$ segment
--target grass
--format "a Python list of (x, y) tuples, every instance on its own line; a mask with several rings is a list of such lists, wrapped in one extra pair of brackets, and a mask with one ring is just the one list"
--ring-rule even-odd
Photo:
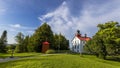
[[(79, 55), (63, 54), (46, 55), (37, 54), (37, 52), (35, 56), (35, 52), (34, 55), (34, 57), (30, 58), (23, 58), (19, 60), (12, 61), (1, 63), (0, 64), (0, 68), (120, 68), (120, 63), (118, 62), (106, 60), (99, 59), (94, 56), (89, 55), (85, 55), (81, 56)], [(25, 54), (20, 54), (20, 56), (24, 55)], [(30, 55), (29, 53), (28, 55)]]
[[(37, 53), (33, 52), (34, 53), (14, 53), (14, 57), (26, 57), (38, 55), (41, 53)], [(1, 53), (0, 54), (0, 58), (6, 58), (11, 56), (11, 54)]]

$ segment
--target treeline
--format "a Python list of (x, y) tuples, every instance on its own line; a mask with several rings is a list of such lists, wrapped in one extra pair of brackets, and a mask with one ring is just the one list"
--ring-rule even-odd
[(14, 51), (18, 53), (27, 52), (41, 52), (43, 43), (44, 42), (46, 41), (50, 43), (50, 49), (59, 50), (57, 49), (62, 50), (67, 50), (69, 46), (69, 41), (61, 34), (54, 34), (53, 31), (52, 31), (50, 26), (46, 23), (43, 24), (39, 27), (37, 28), (33, 34), (34, 35), (29, 36), (25, 36), (24, 34), (20, 32), (15, 36), (15, 41), (16, 39), (17, 44), (9, 46), (10, 47), (6, 48), (7, 38), (7, 31), (4, 31), (2, 37), (1, 35), (0, 44), (0, 52), (5, 52), (9, 51), (13, 49), (16, 50)]
[(94, 54), (98, 57), (104, 59), (106, 59), (106, 56), (109, 55), (115, 56), (116, 55), (120, 55), (120, 26), (118, 22), (115, 22), (112, 21), (108, 22), (104, 24), (98, 24), (98, 29), (97, 33), (93, 36), (92, 40), (88, 41), (85, 46), (85, 50), (89, 53)]
[(50, 49), (58, 50), (56, 49), (63, 50), (67, 50), (69, 46), (69, 41), (65, 38), (66, 37), (61, 34), (53, 34), (53, 31), (52, 31), (50, 26), (46, 23), (43, 24), (35, 30), (34, 34), (31, 36), (27, 36), (23, 37), (25, 36), (21, 33), (18, 33), (16, 37), (15, 36), (17, 43), (18, 43), (16, 47), (15, 52), (41, 52), (43, 43), (44, 42), (46, 41), (50, 43)]

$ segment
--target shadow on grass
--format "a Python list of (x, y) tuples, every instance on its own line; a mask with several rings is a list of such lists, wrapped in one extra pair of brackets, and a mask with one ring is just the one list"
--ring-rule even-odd
[(120, 62), (120, 58), (118, 57), (110, 57), (106, 58), (106, 60), (113, 61), (115, 61)]

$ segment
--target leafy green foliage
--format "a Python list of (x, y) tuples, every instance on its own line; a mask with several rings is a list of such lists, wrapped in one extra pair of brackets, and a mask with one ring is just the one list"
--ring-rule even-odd
[(42, 43), (46, 41), (48, 41), (50, 44), (50, 49), (52, 49), (59, 50), (57, 49), (61, 50), (65, 50), (68, 49), (69, 41), (62, 35), (61, 34), (57, 35), (56, 33), (54, 36), (50, 26), (46, 23), (45, 23), (43, 24), (39, 27), (37, 28), (34, 34), (30, 37), (28, 45), (28, 50), (31, 51), (41, 52), (42, 48), (43, 43), (42, 45)]
[(69, 41), (65, 38), (66, 37), (61, 34), (57, 35), (56, 33), (54, 36), (54, 49), (57, 50), (67, 50), (69, 46)]
[[(42, 49), (42, 44), (43, 42), (48, 41), (50, 43), (50, 48), (52, 48), (54, 43), (53, 43), (54, 38), (53, 38), (53, 33), (50, 26), (47, 23), (42, 24), (40, 27), (39, 27), (35, 30), (35, 33), (30, 37), (30, 40), (29, 40), (29, 48), (33, 49), (34, 51), (36, 51), (36, 52), (41, 52)], [(33, 48), (34, 48), (34, 49)]]
[(55, 50), (51, 49), (48, 50), (44, 53), (48, 54), (52, 54), (56, 53)]
[[(99, 24), (98, 26), (100, 30), (99, 29), (99, 34), (101, 34), (103, 38), (103, 40), (105, 43), (103, 44), (105, 44), (107, 48), (106, 49), (109, 55), (110, 54), (118, 54), (120, 46), (118, 42), (119, 41), (120, 42), (119, 38), (120, 40), (120, 28), (118, 22), (109, 22), (107, 23), (103, 24), (105, 25)], [(105, 29), (102, 28), (103, 26), (104, 28)]]
[(28, 48), (29, 40), (29, 36), (26, 36), (23, 42), (24, 51), (23, 49), (24, 52), (28, 52), (29, 46)]
[(57, 35), (56, 33), (54, 36), (50, 26), (46, 23), (45, 23), (43, 24), (35, 30), (34, 34), (30, 36), (24, 36), (21, 32), (17, 34), (17, 37), (16, 35), (15, 39), (17, 42), (18, 43), (16, 47), (15, 52), (41, 52), (42, 48), (43, 42), (48, 41), (50, 44), (50, 49), (52, 49), (59, 50), (57, 49), (62, 50), (67, 50), (68, 49), (69, 41), (65, 38), (66, 37), (61, 34)]
[(18, 44), (16, 46), (15, 52), (19, 53), (24, 52), (24, 43), (23, 45), (24, 41), (24, 36), (20, 31), (15, 38), (15, 39)]
[(36, 43), (33, 37), (34, 36), (31, 36), (28, 41), (28, 43), (27, 48), (28, 52), (34, 52), (35, 50), (34, 51), (35, 43)]
[(108, 55), (116, 55), (120, 54), (119, 51), (120, 53), (120, 43), (119, 45), (120, 41), (120, 27), (118, 23), (119, 22), (115, 22), (111, 21), (112, 22), (108, 22), (104, 24), (98, 24), (98, 28), (99, 28), (98, 32), (94, 35), (91, 41), (86, 44), (85, 48), (91, 52), (97, 55), (98, 57), (106, 59), (105, 58), (105, 56)]
[(7, 53), (11, 54), (12, 53), (12, 49), (13, 51), (16, 47), (16, 45), (14, 44), (10, 44), (12, 45), (7, 46)]

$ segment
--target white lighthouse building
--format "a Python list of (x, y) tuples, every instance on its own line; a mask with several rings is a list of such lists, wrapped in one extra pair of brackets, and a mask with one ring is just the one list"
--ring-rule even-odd
[(83, 46), (84, 48), (85, 43), (91, 39), (89, 36), (88, 38), (86, 34), (83, 36), (81, 35), (79, 30), (77, 30), (77, 32), (72, 40), (72, 48), (71, 49), (73, 52), (82, 53), (84, 52)]

